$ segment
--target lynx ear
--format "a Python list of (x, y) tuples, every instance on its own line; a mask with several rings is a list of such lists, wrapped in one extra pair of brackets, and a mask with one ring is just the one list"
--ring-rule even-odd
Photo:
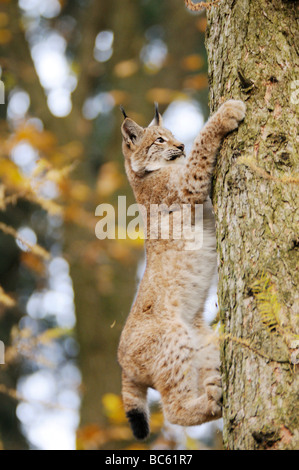
[(130, 148), (131, 144), (136, 145), (138, 142), (142, 137), (144, 133), (144, 129), (141, 127), (131, 119), (127, 117), (126, 117), (122, 125), (121, 129), (123, 137), (125, 141)]
[(155, 102), (155, 114), (154, 118), (150, 124), (149, 127), (152, 126), (163, 126), (163, 119), (160, 113), (159, 114), (158, 104), (159, 103)]

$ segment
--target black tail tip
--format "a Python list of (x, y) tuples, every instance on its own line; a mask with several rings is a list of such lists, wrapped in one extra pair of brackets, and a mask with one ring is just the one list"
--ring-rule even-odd
[(139, 440), (143, 440), (147, 438), (149, 434), (149, 428), (148, 421), (147, 417), (145, 413), (137, 409), (133, 409), (126, 413), (129, 422), (133, 432), (134, 437)]

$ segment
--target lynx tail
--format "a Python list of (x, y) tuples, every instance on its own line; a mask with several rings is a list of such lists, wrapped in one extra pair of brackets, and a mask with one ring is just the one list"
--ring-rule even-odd
[(127, 412), (126, 415), (130, 424), (134, 437), (139, 440), (143, 440), (147, 438), (149, 434), (149, 427), (148, 418), (145, 412), (137, 409), (134, 409)]
[(138, 384), (123, 376), (122, 385), (122, 394), (124, 407), (126, 414), (128, 420), (132, 430), (134, 437), (139, 440), (143, 440), (147, 438), (150, 432), (149, 425), (149, 412), (147, 402), (147, 387)]

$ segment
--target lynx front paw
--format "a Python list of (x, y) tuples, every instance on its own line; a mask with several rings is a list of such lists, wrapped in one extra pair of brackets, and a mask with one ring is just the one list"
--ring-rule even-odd
[(239, 100), (229, 100), (220, 107), (218, 111), (221, 123), (222, 128), (224, 133), (227, 133), (237, 128), (240, 122), (244, 119), (246, 111), (246, 104)]
[(222, 392), (221, 379), (219, 375), (209, 377), (205, 380), (204, 385), (208, 399), (210, 413), (215, 419), (222, 417)]

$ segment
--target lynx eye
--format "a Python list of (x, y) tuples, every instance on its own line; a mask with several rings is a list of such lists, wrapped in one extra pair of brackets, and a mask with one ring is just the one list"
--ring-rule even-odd
[(165, 141), (166, 140), (161, 137), (158, 137), (155, 142), (158, 143), (164, 143)]

